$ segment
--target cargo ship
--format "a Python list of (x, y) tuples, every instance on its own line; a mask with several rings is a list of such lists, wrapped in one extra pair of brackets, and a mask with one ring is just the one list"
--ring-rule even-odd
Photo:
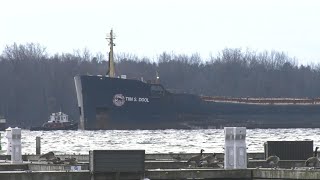
[(222, 128), (228, 126), (243, 126), (249, 128), (320, 128), (320, 99), (265, 98), (232, 98), (222, 97), (200, 96), (192, 94), (178, 93), (174, 93), (169, 91), (158, 82), (159, 76), (154, 83), (145, 82), (141, 80), (130, 79), (123, 75), (119, 77), (115, 77), (113, 57), (113, 34), (111, 30), (109, 38), (110, 43), (109, 62), (109, 69), (107, 74), (99, 76), (79, 75), (74, 78), (75, 82), (77, 98), (80, 116), (80, 121), (79, 128), (87, 130), (110, 129), (186, 129), (209, 128)]

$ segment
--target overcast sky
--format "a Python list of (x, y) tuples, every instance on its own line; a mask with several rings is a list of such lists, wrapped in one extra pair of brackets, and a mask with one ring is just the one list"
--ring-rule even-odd
[(105, 0), (18, 0), (0, 0), (0, 52), (7, 45), (15, 42), (19, 43), (36, 42), (46, 47), (49, 53), (73, 52), (73, 50), (86, 48), (94, 53), (98, 52), (107, 53), (107, 46), (106, 35), (112, 27), (117, 37), (115, 51), (117, 53), (124, 52), (144, 57), (155, 58), (164, 51), (185, 54), (199, 53), (202, 57), (207, 58), (210, 54), (215, 55), (224, 48), (236, 48), (249, 49), (258, 51), (269, 50), (283, 51), (291, 57), (296, 57), (300, 63), (306, 64), (311, 62), (320, 63), (320, 1), (302, 0), (298, 1), (290, 0), (192, 0), (115, 0), (111, 1)]

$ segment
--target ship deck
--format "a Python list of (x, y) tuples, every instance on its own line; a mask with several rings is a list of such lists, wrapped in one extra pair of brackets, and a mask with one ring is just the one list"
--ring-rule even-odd
[(201, 96), (201, 99), (205, 100), (203, 101), (220, 102), (234, 103), (253, 104), (274, 104), (285, 105), (294, 104), (307, 105), (320, 104), (320, 98), (311, 99), (307, 98), (248, 98), (238, 98), (228, 97), (208, 96)]

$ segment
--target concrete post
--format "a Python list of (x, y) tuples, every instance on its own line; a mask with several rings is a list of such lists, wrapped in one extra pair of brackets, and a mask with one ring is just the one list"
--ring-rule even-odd
[(236, 135), (235, 142), (235, 150), (236, 154), (235, 159), (236, 160), (235, 165), (236, 165), (235, 168), (238, 169), (246, 169), (247, 167), (247, 155), (246, 138), (246, 128), (244, 127), (238, 127), (236, 128), (235, 129), (235, 137)]
[(40, 139), (41, 139), (38, 135), (36, 138), (36, 155), (40, 155), (41, 153), (41, 144)]
[(234, 132), (232, 127), (225, 127), (224, 130), (225, 136), (224, 159), (224, 168), (227, 169), (233, 169), (234, 167), (234, 141), (235, 137), (234, 136)]
[(10, 127), (8, 128), (7, 128), (5, 132), (5, 136), (7, 139), (7, 155), (11, 155), (12, 149), (12, 128)]
[(225, 136), (225, 143), (224, 164), (224, 168), (227, 169), (246, 169), (247, 167), (247, 160), (246, 143), (245, 139), (246, 135), (246, 128), (244, 127), (226, 127), (224, 128)]
[(21, 144), (21, 128), (20, 128), (14, 127), (16, 128), (12, 128), (12, 146), (11, 159), (11, 163), (22, 163), (22, 159)]

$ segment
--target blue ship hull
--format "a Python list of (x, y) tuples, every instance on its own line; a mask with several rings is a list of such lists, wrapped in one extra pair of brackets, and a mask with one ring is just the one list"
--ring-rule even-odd
[(108, 129), (177, 129), (210, 128), (221, 128), (227, 126), (244, 126), (248, 128), (320, 128), (320, 104), (316, 103), (279, 104), (267, 103), (241, 103), (217, 101), (211, 101), (199, 96), (190, 94), (178, 94), (169, 92), (159, 84), (153, 84), (147, 83), (137, 80), (113, 78), (102, 76), (76, 76), (75, 79), (76, 90), (80, 116), (80, 121), (79, 128), (87, 130)]

